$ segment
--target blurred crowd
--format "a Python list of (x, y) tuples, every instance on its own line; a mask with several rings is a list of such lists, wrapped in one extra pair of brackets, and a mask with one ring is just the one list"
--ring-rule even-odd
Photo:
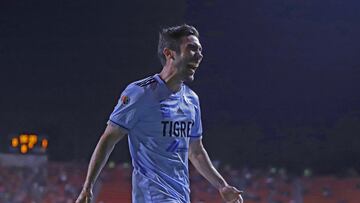
[[(240, 169), (234, 168), (229, 165), (225, 165), (222, 167), (218, 167), (225, 178), (231, 184), (244, 191), (242, 195), (246, 203), (358, 203), (360, 195), (360, 177), (355, 170), (350, 170), (345, 173), (340, 174), (324, 175), (314, 174), (310, 168), (305, 168), (301, 174), (295, 174), (290, 172), (285, 168), (270, 167), (266, 169), (254, 169), (246, 167)], [(193, 167), (191, 173), (192, 187), (192, 203), (215, 203), (222, 202), (220, 197), (217, 192)]]
[(0, 166), (0, 202), (3, 203), (73, 203), (81, 188), (84, 174), (84, 166), (80, 166), (79, 164), (69, 163), (50, 163), (42, 166), (32, 167), (20, 167), (6, 166), (8, 167)]
[[(284, 168), (269, 167), (268, 169), (253, 169), (245, 167), (241, 169), (234, 168), (229, 165), (220, 165), (220, 163), (215, 161), (214, 164), (231, 184), (244, 191), (243, 197), (247, 203), (355, 203), (360, 195), (360, 179), (356, 171), (352, 171), (344, 176), (340, 177), (333, 175), (322, 176), (314, 175), (311, 169), (305, 169), (301, 175), (295, 175), (290, 173)], [(49, 162), (42, 166), (34, 167), (20, 167), (0, 166), (0, 203), (73, 203), (79, 193), (86, 174), (86, 164), (72, 163), (57, 163)], [(112, 190), (125, 202), (124, 195), (130, 198), (131, 192), (131, 167), (128, 163), (124, 164), (117, 164), (110, 162), (105, 170), (102, 174), (96, 194), (99, 197), (105, 196), (103, 201), (100, 197), (96, 202), (111, 203), (116, 202), (114, 197), (107, 201), (105, 197), (111, 195), (103, 190)], [(218, 192), (192, 167), (190, 168), (191, 190), (192, 203), (217, 203), (222, 202)], [(121, 182), (127, 184), (120, 184), (117, 188), (116, 184)]]

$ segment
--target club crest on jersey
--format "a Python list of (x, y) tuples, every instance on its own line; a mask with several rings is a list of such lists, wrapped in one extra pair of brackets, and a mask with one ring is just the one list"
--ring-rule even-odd
[(122, 95), (121, 98), (121, 103), (124, 105), (128, 104), (130, 102), (130, 98), (128, 96), (124, 95)]

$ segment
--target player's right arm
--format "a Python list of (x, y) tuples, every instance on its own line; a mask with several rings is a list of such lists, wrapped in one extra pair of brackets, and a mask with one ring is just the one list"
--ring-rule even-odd
[(111, 123), (109, 123), (99, 141), (92, 155), (88, 168), (86, 179), (81, 192), (76, 201), (76, 203), (91, 203), (93, 196), (93, 187), (102, 169), (106, 163), (110, 154), (111, 154), (116, 143), (118, 142), (127, 134), (125, 130)]
[(116, 143), (124, 137), (135, 125), (140, 117), (139, 112), (141, 112), (143, 100), (144, 93), (144, 89), (140, 86), (134, 83), (127, 86), (127, 87), (122, 93), (118, 102), (110, 116), (108, 123), (108, 125), (100, 139), (94, 151), (89, 164), (88, 169), (87, 176), (82, 190), (76, 202), (77, 203), (90, 203), (92, 198), (92, 190), (97, 178), (108, 159)]

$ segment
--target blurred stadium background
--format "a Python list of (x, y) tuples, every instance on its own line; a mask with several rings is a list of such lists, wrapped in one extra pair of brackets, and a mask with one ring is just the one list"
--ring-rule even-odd
[[(79, 0), (73, 1), (20, 1), (0, 1), (0, 203), (74, 203), (86, 174), (87, 163), (120, 93), (128, 83), (159, 71), (161, 67), (156, 55), (158, 31), (161, 27), (185, 22), (196, 26), (200, 32), (204, 53), (204, 60), (196, 75), (196, 81), (190, 86), (200, 95), (204, 130), (204, 143), (215, 165), (230, 182), (245, 191), (244, 198), (246, 203), (360, 203), (360, 161), (360, 61), (359, 57), (360, 37), (360, 3), (354, 0), (346, 1), (325, 0), (315, 1), (282, 0), (266, 1), (221, 1), (217, 0), (181, 1), (113, 1), (100, 2)], [(96, 203), (130, 203), (131, 193), (131, 166), (127, 143), (124, 139), (117, 146), (95, 189)], [(192, 203), (220, 203), (221, 199), (215, 190), (192, 168), (191, 173)]]

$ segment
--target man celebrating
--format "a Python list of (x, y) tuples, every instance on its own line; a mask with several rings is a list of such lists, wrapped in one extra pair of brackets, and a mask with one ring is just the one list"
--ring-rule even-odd
[(133, 168), (132, 181), (132, 203), (190, 203), (190, 197), (188, 158), (198, 171), (217, 189), (225, 202), (234, 203), (242, 203), (241, 191), (229, 185), (213, 166), (202, 143), (202, 127), (199, 101), (198, 96), (183, 82), (190, 82), (194, 80), (194, 75), (203, 57), (198, 31), (192, 26), (185, 25), (170, 27), (162, 30), (159, 37), (158, 52), (163, 68), (160, 73), (142, 80), (131, 83), (122, 93), (118, 103), (110, 116), (107, 126), (96, 147), (89, 164), (86, 180), (76, 203), (90, 203), (92, 196), (92, 188), (99, 174), (106, 162), (116, 143), (128, 134), (128, 139)]

